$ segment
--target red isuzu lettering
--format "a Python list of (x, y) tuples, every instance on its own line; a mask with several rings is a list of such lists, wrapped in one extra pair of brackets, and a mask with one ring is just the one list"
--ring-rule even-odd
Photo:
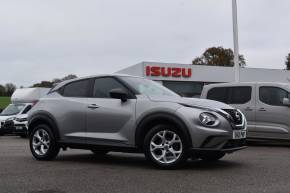
[(154, 76), (171, 77), (181, 77), (188, 78), (192, 76), (192, 69), (190, 68), (181, 68), (175, 67), (177, 68), (166, 67), (148, 66), (146, 66), (146, 76)]

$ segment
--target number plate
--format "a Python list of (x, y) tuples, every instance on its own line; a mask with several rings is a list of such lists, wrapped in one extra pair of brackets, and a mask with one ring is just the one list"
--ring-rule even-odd
[(21, 126), (16, 126), (15, 129), (18, 130), (22, 130), (24, 128)]
[(233, 139), (243, 139), (247, 137), (247, 132), (245, 131), (233, 131)]

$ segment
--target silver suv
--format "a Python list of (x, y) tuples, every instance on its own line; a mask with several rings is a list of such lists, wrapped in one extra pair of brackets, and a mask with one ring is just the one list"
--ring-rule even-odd
[(206, 161), (215, 161), (220, 159), (227, 153), (231, 153), (246, 147), (245, 142), (247, 132), (246, 127), (246, 119), (241, 112), (223, 103), (209, 100), (183, 98), (159, 84), (144, 78), (120, 75), (104, 75), (77, 79), (62, 83), (51, 90), (48, 95), (39, 101), (30, 112), (29, 119), (30, 148), (34, 157), (39, 160), (50, 160), (56, 157), (61, 148), (65, 150), (68, 148), (87, 149), (98, 155), (103, 155), (111, 151), (145, 153), (147, 159), (156, 166), (164, 168), (172, 168), (182, 165), (190, 157), (195, 159), (200, 158)]

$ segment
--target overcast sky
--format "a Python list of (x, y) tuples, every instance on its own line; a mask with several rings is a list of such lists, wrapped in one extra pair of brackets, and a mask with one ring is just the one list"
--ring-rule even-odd
[[(20, 86), (29, 86), (42, 80), (50, 80), (73, 73), (79, 76), (83, 76), (101, 73), (111, 73), (142, 61), (171, 62), (190, 64), (194, 57), (201, 55), (207, 47), (216, 46), (233, 47), (232, 33), (231, 0), (40, 0), (0, 0), (0, 83), (12, 82)], [(248, 67), (269, 68), (283, 69), (286, 55), (290, 52), (290, 0), (238, 0), (239, 20), (240, 52), (245, 55)]]

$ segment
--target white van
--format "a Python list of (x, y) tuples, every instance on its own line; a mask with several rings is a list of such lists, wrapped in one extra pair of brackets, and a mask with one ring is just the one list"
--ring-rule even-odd
[(0, 114), (0, 135), (9, 134), (15, 134), (24, 137), (27, 135), (27, 115), (30, 110), (37, 101), (42, 97), (48, 93), (50, 89), (44, 88), (25, 88), (23, 89), (17, 89), (13, 94), (11, 98), (12, 103), (5, 108)]
[(248, 138), (263, 139), (290, 140), (290, 84), (280, 83), (226, 83), (222, 84), (213, 84), (205, 86), (200, 97), (226, 103), (241, 110), (246, 116), (248, 123)]

